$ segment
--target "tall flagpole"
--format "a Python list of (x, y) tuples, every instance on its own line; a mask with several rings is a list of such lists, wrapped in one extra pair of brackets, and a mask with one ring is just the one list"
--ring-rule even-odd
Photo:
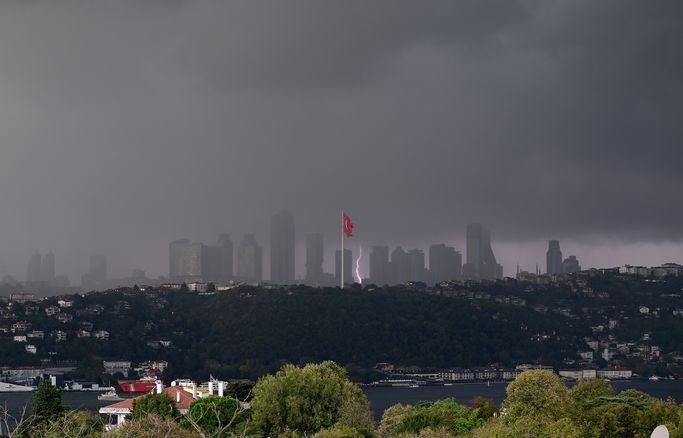
[(342, 217), (341, 238), (341, 268), (340, 277), (341, 286), (342, 290), (344, 287), (344, 213), (342, 210)]

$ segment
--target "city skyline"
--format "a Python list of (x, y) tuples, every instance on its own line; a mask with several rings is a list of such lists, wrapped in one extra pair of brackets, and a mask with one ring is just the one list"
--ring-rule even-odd
[[(242, 281), (272, 281), (271, 277), (264, 273), (269, 272), (270, 265), (263, 256), (263, 252), (269, 253), (271, 248), (268, 239), (264, 239), (265, 246), (258, 243), (258, 237), (251, 232), (239, 237), (243, 243), (245, 238), (258, 247), (253, 254), (255, 268), (261, 275), (243, 277), (239, 273), (239, 246), (234, 247), (229, 233), (221, 233), (215, 246), (200, 242), (194, 242), (187, 238), (177, 239), (169, 243), (166, 257), (172, 257), (167, 272), (146, 276), (147, 271), (138, 268), (132, 268), (112, 276), (107, 274), (108, 259), (106, 255), (90, 256), (91, 268), (82, 275), (74, 278), (54, 272), (55, 253), (50, 251), (43, 256), (37, 252), (28, 259), (28, 273), (33, 272), (33, 283), (44, 282), (42, 271), (47, 265), (53, 280), (60, 287), (82, 284), (114, 286), (116, 281), (128, 280), (137, 278), (147, 280), (162, 279), (169, 282), (174, 280), (224, 282), (231, 280)], [(385, 278), (388, 282), (421, 281), (433, 281), (431, 274), (434, 253), (439, 257), (444, 257), (444, 251), (453, 253), (445, 257), (456, 258), (459, 269), (454, 267), (455, 278), (479, 278), (467, 272), (467, 231), (463, 242), (454, 244), (450, 242), (433, 243), (421, 246), (394, 244), (367, 245), (355, 238), (346, 239), (353, 255), (354, 272), (352, 276), (355, 282), (355, 264), (359, 247), (363, 246), (367, 254), (360, 264), (360, 273), (364, 281), (374, 281), (371, 275), (374, 248), (386, 248), (388, 260)], [(329, 285), (331, 278), (337, 278), (335, 263), (339, 246), (337, 239), (325, 239), (322, 233), (299, 231), (300, 239), (294, 241), (295, 257), (295, 274), (292, 281), (273, 281), (282, 284), (307, 282), (311, 284), (317, 284), (315, 280), (307, 281), (306, 262), (311, 236), (316, 242), (315, 257), (322, 258), (316, 262), (322, 267), (318, 284)], [(624, 260), (612, 265), (587, 265), (581, 256), (570, 255), (560, 261), (560, 271), (548, 271), (548, 250), (543, 254), (539, 253), (535, 264), (506, 263), (502, 277), (490, 272), (480, 278), (490, 278), (515, 277), (517, 267), (520, 271), (534, 272), (537, 266), (541, 273), (552, 273), (571, 272), (581, 269), (615, 267), (627, 264), (647, 266), (654, 266), (669, 262), (678, 263), (674, 258), (650, 264)], [(394, 251), (402, 251), (405, 258), (404, 272), (411, 272), (411, 253), (422, 260), (420, 264), (424, 269), (424, 275), (408, 274), (396, 277), (392, 270), (391, 261)], [(189, 252), (184, 275), (173, 275), (172, 247), (179, 244)], [(494, 248), (497, 244), (491, 244), (490, 231), (479, 224), (469, 224), (466, 231), (473, 225), (482, 229), (485, 251), (494, 251), (490, 254), (495, 262)], [(104, 276), (97, 274), (98, 281), (83, 280), (92, 275), (92, 264), (94, 259), (104, 260), (103, 265)], [(23, 282), (23, 278), (3, 273), (2, 277), (11, 277), (14, 281)], [(554, 243), (557, 239), (546, 241), (546, 248)], [(290, 213), (286, 212), (292, 222), (296, 219)], [(27, 285), (32, 282), (26, 274)], [(446, 268), (434, 268), (443, 272)]]
[[(683, 259), (683, 205), (680, 201), (683, 123), (683, 35), (681, 2), (629, 2), (577, 0), (514, 0), (503, 2), (373, 2), (371, 9), (363, 2), (284, 2), (265, 6), (250, 2), (197, 3), (120, 1), (107, 6), (41, 1), (0, 3), (0, 114), (0, 202), (0, 274), (26, 279), (26, 261), (36, 252), (57, 254), (56, 271), (76, 282), (88, 269), (89, 255), (106, 254), (109, 277), (129, 276), (132, 269), (144, 269), (150, 277), (168, 274), (167, 243), (178, 236), (215, 246), (217, 236), (228, 231), (237, 246), (242, 235), (253, 233), (264, 250), (263, 275), (270, 275), (269, 216), (283, 209), (296, 215), (296, 260), (305, 252), (304, 232), (320, 232), (329, 245), (338, 239), (338, 214), (343, 207), (359, 226), (350, 247), (390, 244), (427, 251), (430, 244), (443, 242), (464, 252), (466, 224), (478, 222), (493, 231), (495, 258), (511, 276), (517, 263), (528, 270), (544, 265), (548, 239), (561, 240), (563, 253), (577, 255), (583, 267), (629, 263), (651, 265)], [(305, 275), (304, 264), (296, 263), (294, 277)]]

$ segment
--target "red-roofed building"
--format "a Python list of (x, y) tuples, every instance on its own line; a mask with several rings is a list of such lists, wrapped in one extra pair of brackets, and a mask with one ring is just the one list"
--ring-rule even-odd
[[(161, 383), (158, 383), (155, 392), (165, 394), (175, 401), (175, 405), (179, 412), (183, 415), (187, 414), (190, 404), (194, 399), (193, 395), (190, 389), (182, 386), (175, 386), (167, 387), (162, 389)], [(115, 426), (123, 424), (126, 416), (132, 414), (134, 400), (141, 398), (145, 395), (137, 397), (123, 400), (110, 405), (105, 406), (99, 409), (98, 413), (116, 417)]]

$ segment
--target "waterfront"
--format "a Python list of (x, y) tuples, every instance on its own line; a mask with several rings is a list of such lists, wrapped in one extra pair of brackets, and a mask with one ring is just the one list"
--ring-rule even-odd
[[(480, 396), (494, 400), (498, 404), (504, 400), (507, 382), (456, 383), (451, 386), (421, 386), (416, 388), (406, 387), (368, 387), (362, 388), (369, 400), (376, 418), (381, 417), (382, 412), (388, 407), (396, 403), (413, 404), (419, 401), (432, 401), (449, 397), (454, 397), (459, 403), (466, 403), (476, 397)], [(638, 380), (614, 381), (610, 382), (617, 392), (627, 389), (634, 389), (639, 390), (659, 398), (671, 397), (679, 402), (683, 402), (683, 380), (662, 380), (658, 381)], [(62, 400), (64, 405), (70, 408), (96, 411), (101, 407), (113, 403), (112, 401), (101, 401), (96, 399), (100, 392), (61, 392)], [(30, 403), (34, 393), (0, 393), (0, 405), (6, 408), (11, 415), (15, 417), (20, 416), (24, 406), (28, 406), (27, 412), (30, 412)]]

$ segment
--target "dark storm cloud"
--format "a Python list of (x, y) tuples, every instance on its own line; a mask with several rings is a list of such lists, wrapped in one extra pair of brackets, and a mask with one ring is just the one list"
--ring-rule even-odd
[(267, 245), (267, 216), (284, 207), (296, 214), (298, 232), (321, 231), (336, 241), (339, 209), (351, 210), (358, 224), (358, 238), (365, 243), (459, 239), (467, 222), (481, 221), (494, 230), (494, 239), (516, 242), (561, 238), (588, 245), (597, 237), (624, 242), (681, 242), (683, 214), (681, 166), (683, 162), (683, 6), (678, 2), (584, 1), (276, 2), (6, 2), (0, 5), (0, 197), (3, 206), (0, 233), (0, 271), (22, 274), (29, 251), (54, 249), (58, 256), (58, 268), (73, 274), (84, 271), (89, 253), (107, 253), (119, 274), (139, 265), (158, 275), (165, 272), (166, 242), (181, 236), (211, 242), (219, 232), (230, 232), (235, 240), (251, 230)]

